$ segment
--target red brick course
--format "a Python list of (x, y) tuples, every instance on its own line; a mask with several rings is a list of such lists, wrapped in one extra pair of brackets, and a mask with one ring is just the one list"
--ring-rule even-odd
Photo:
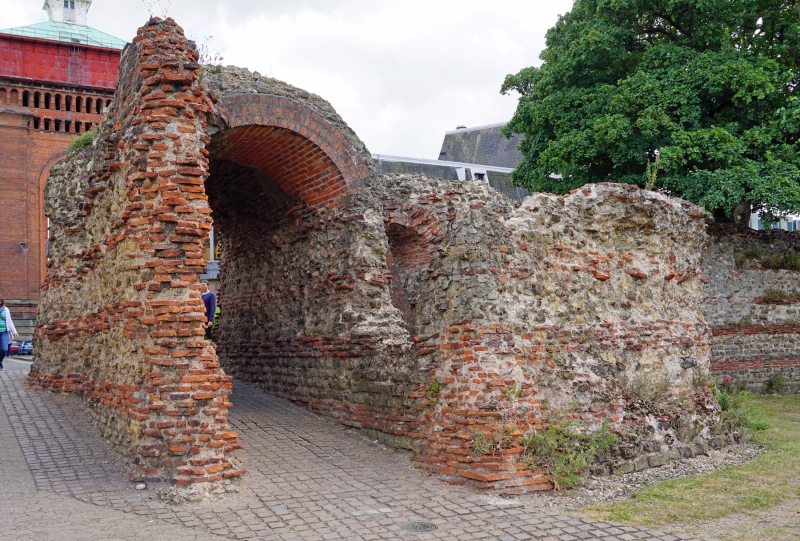
[(221, 99), (216, 108), (230, 129), (225, 132), (221, 150), (214, 151), (214, 159), (233, 160), (242, 165), (259, 168), (277, 183), (289, 197), (298, 197), (312, 207), (333, 203), (340, 197), (368, 184), (369, 174), (361, 156), (344, 134), (329, 121), (309, 107), (286, 98), (267, 95), (236, 95)]

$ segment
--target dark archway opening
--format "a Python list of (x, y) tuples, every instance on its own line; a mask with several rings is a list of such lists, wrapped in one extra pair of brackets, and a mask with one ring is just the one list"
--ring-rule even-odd
[(396, 223), (390, 223), (385, 226), (390, 249), (386, 257), (391, 279), (392, 303), (402, 314), (411, 335), (415, 335), (416, 325), (416, 310), (419, 293), (423, 283), (421, 272), (429, 266), (431, 258), (427, 245), (418, 233), (412, 229)]
[(247, 126), (228, 130), (214, 136), (209, 146), (209, 176), (205, 184), (216, 232), (221, 245), (218, 300), (221, 311), (215, 339), (219, 358), (226, 370), (243, 379), (256, 382), (269, 391), (292, 397), (304, 384), (304, 368), (315, 362), (314, 353), (299, 351), (297, 344), (299, 338), (308, 335), (337, 335), (343, 331), (342, 314), (326, 310), (326, 298), (335, 292), (336, 283), (324, 283), (329, 273), (339, 262), (326, 257), (321, 245), (328, 237), (314, 221), (322, 204), (346, 191), (342, 175), (329, 157), (313, 142), (288, 129), (260, 126)]

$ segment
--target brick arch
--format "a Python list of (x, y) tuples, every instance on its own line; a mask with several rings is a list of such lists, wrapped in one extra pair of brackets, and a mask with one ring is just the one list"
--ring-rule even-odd
[(435, 255), (437, 250), (435, 245), (441, 242), (444, 238), (444, 233), (442, 224), (432, 212), (409, 203), (406, 203), (401, 206), (396, 208), (384, 208), (384, 223), (387, 228), (391, 224), (396, 224), (413, 230), (429, 247), (431, 258)]
[(416, 335), (416, 308), (420, 284), (420, 272), (429, 267), (438, 252), (437, 246), (444, 238), (442, 225), (433, 213), (408, 203), (399, 208), (384, 211), (384, 225), (389, 247), (386, 257), (393, 306), (400, 312), (410, 333)]
[(227, 128), (215, 136), (210, 149), (212, 158), (220, 160), (231, 160), (245, 166), (258, 168), (276, 182), (288, 197), (299, 198), (312, 207), (335, 205), (339, 198), (368, 183), (371, 178), (367, 166), (368, 154), (361, 143), (334, 123), (325, 118), (308, 106), (293, 100), (272, 95), (235, 95), (223, 98), (216, 106)]
[(45, 204), (45, 189), (52, 167), (67, 156), (67, 149), (62, 149), (52, 153), (45, 159), (41, 168), (37, 174), (38, 182), (37, 191), (38, 203), (35, 210), (37, 214), (36, 223), (40, 225), (40, 229), (35, 233), (39, 235), (39, 240), (36, 246), (40, 251), (40, 253), (31, 255), (39, 258), (39, 275), (32, 278), (40, 284), (44, 282), (47, 271), (47, 257), (46, 248), (48, 241), (48, 230), (46, 225)]

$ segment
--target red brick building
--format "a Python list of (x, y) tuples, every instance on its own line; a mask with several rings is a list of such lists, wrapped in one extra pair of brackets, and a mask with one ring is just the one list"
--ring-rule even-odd
[(45, 270), (47, 246), (47, 222), (43, 206), (43, 190), (51, 167), (64, 156), (70, 141), (102, 120), (104, 108), (110, 104), (115, 89), (119, 60), (124, 41), (86, 26), (86, 15), (92, 0), (47, 0), (44, 5), (49, 21), (0, 31), (0, 291), (17, 317), (32, 316)]

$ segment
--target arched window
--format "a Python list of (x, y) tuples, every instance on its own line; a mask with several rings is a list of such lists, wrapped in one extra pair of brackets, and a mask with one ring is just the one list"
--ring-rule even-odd
[(92, 99), (87, 97), (86, 100), (86, 107), (85, 112), (90, 113), (92, 112)]
[(54, 131), (59, 132), (61, 131), (61, 120), (58, 120), (58, 119), (54, 121)]
[(0, 104), (4, 104), (5, 103), (8, 96), (7, 93), (6, 89), (2, 88), (0, 88)]
[(65, 111), (71, 111), (72, 109), (72, 96), (68, 95), (64, 97), (65, 103), (65, 108), (64, 106)]
[(39, 130), (41, 125), (40, 120), (39, 118), (34, 118), (33, 121), (33, 128), (37, 130)]
[(49, 131), (51, 128), (51, 120), (49, 119), (44, 119), (44, 130)]
[(71, 132), (72, 123), (68, 120), (67, 119), (64, 123), (64, 131), (68, 133)]
[(96, 114), (101, 114), (102, 112), (102, 99), (99, 98), (95, 100), (95, 104)]
[(44, 108), (46, 109), (50, 109), (51, 107), (51, 94), (47, 93), (45, 93), (44, 98)]
[(400, 311), (408, 326), (409, 331), (413, 333), (417, 301), (422, 283), (421, 271), (429, 265), (431, 260), (430, 248), (425, 241), (414, 229), (395, 223), (390, 223), (385, 227), (389, 243), (389, 251), (386, 255), (387, 264), (391, 277), (392, 304)]
[(106, 100), (106, 107), (110, 107), (112, 102), (112, 100), (108, 99), (110, 100)]
[(30, 92), (28, 91), (23, 91), (22, 98), (22, 106), (25, 107), (30, 107)]
[(77, 98), (76, 96), (76, 106), (75, 111), (78, 112), (82, 112), (83, 100), (82, 96), (78, 96)]
[(41, 96), (39, 92), (35, 92), (34, 97), (34, 108), (38, 108), (37, 109), (41, 107)]
[(62, 102), (62, 97), (60, 94), (56, 94), (55, 97), (55, 110), (61, 110)]

